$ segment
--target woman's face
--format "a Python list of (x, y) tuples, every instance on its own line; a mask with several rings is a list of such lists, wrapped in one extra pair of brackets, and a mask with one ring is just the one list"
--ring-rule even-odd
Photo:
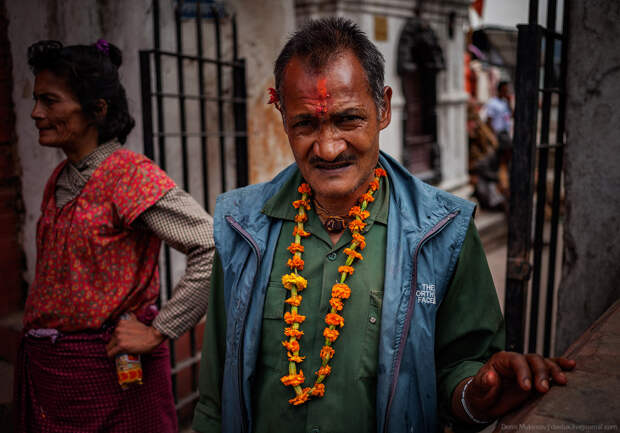
[(36, 75), (33, 96), (35, 103), (31, 115), (39, 132), (39, 143), (44, 146), (62, 148), (67, 153), (81, 153), (80, 148), (92, 141), (93, 133), (96, 140), (97, 134), (95, 124), (87, 119), (80, 104), (64, 79), (47, 70), (43, 70)]

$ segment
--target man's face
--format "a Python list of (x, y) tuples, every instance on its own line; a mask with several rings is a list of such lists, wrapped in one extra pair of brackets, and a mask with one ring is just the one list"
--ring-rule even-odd
[(333, 200), (342, 199), (346, 202), (354, 200), (364, 192), (372, 176), (372, 172), (377, 163), (379, 148), (379, 132), (389, 124), (391, 89), (386, 86), (384, 93), (385, 108), (379, 116), (372, 97), (365, 72), (357, 57), (349, 50), (334, 57), (321, 71), (311, 71), (301, 58), (293, 57), (286, 67), (282, 85), (282, 97), (284, 105), (283, 121), (295, 159), (303, 177), (310, 185), (319, 201), (323, 198)]

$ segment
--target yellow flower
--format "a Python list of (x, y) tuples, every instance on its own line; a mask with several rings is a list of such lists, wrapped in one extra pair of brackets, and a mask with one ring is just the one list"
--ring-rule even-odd
[(307, 286), (307, 280), (301, 276), (292, 273), (290, 274), (285, 274), (282, 278), (282, 283), (285, 288), (291, 290), (293, 286), (296, 286), (298, 290), (304, 290)]

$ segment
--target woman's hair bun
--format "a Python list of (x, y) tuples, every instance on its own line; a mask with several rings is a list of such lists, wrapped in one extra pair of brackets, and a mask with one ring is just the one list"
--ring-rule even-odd
[(121, 66), (122, 62), (122, 53), (120, 49), (115, 45), (110, 43), (109, 46), (109, 53), (108, 53), (111, 63), (117, 67), (118, 68)]

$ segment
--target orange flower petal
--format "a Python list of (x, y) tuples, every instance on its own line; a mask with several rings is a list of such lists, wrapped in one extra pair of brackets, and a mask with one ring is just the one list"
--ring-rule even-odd
[(342, 283), (337, 283), (332, 286), (332, 297), (337, 298), (347, 299), (349, 298), (351, 293), (351, 289), (346, 284)]
[(314, 385), (314, 386), (311, 391), (311, 395), (317, 397), (323, 397), (325, 393), (325, 385), (322, 383)]
[(328, 346), (323, 346), (320, 353), (320, 357), (323, 359), (329, 359), (334, 356), (335, 351), (332, 347)]
[(289, 403), (293, 405), (300, 405), (304, 403), (308, 400), (310, 391), (310, 388), (304, 388), (304, 389), (301, 394), (289, 400)]
[(356, 259), (363, 260), (363, 256), (358, 252), (354, 251), (354, 250), (349, 248), (345, 248), (343, 252), (347, 255), (352, 257)]
[(293, 352), (298, 352), (300, 348), (299, 343), (297, 340), (293, 340), (291, 341), (283, 341), (282, 344), (288, 351)]
[(302, 296), (300, 295), (296, 295), (290, 297), (285, 300), (285, 303), (288, 303), (289, 305), (296, 306), (300, 306), (302, 300)]
[(293, 242), (287, 248), (288, 251), (292, 254), (296, 253), (297, 252), (304, 252), (304, 248), (301, 244)]
[(361, 251), (362, 250), (366, 247), (365, 237), (357, 232), (353, 232), (352, 236), (354, 241), (357, 243)]
[(298, 235), (302, 237), (306, 237), (310, 235), (310, 233), (304, 230), (299, 228), (300, 227), (295, 226), (293, 230), (293, 236), (294, 236)]
[(303, 223), (307, 221), (308, 219), (307, 215), (305, 213), (303, 214), (296, 214), (294, 218), (295, 222), (300, 223), (300, 222)]
[(294, 323), (303, 323), (304, 320), (305, 322), (306, 316), (297, 314), (297, 313), (286, 312), (284, 315), (284, 321), (288, 324), (290, 325)]
[(325, 328), (323, 333), (324, 337), (332, 343), (338, 338), (339, 334), (339, 332), (337, 330), (328, 328)]
[(341, 266), (339, 267), (338, 268), (338, 273), (346, 273), (350, 275), (352, 275), (354, 272), (354, 268), (350, 266)]
[(306, 193), (307, 194), (311, 194), (311, 190), (310, 186), (306, 183), (302, 183), (298, 188), (298, 192), (302, 194)]
[(329, 365), (325, 365), (325, 366), (320, 367), (315, 374), (319, 376), (328, 376), (331, 372), (331, 368)]
[(297, 338), (301, 338), (303, 336), (304, 332), (300, 330), (292, 328), (293, 327), (286, 327), (284, 331), (285, 336)]
[(336, 298), (332, 297), (329, 302), (331, 307), (337, 311), (341, 311), (342, 310), (344, 305), (343, 304), (342, 300), (340, 298)]
[(351, 221), (349, 224), (349, 229), (353, 232), (358, 230), (362, 230), (366, 225), (364, 222), (356, 219), (356, 220)]
[(329, 313), (326, 315), (325, 322), (329, 325), (331, 325), (343, 327), (344, 325), (344, 318), (341, 316), (335, 313)]
[(287, 352), (287, 354), (289, 362), (301, 363), (306, 358), (298, 355), (294, 355), (289, 352)]
[(375, 176), (378, 177), (387, 176), (387, 174), (385, 170), (381, 168), (376, 168), (374, 171)]
[(305, 262), (299, 257), (295, 256), (291, 259), (288, 259), (287, 264), (291, 270), (295, 269), (299, 271), (303, 271), (304, 267)]

